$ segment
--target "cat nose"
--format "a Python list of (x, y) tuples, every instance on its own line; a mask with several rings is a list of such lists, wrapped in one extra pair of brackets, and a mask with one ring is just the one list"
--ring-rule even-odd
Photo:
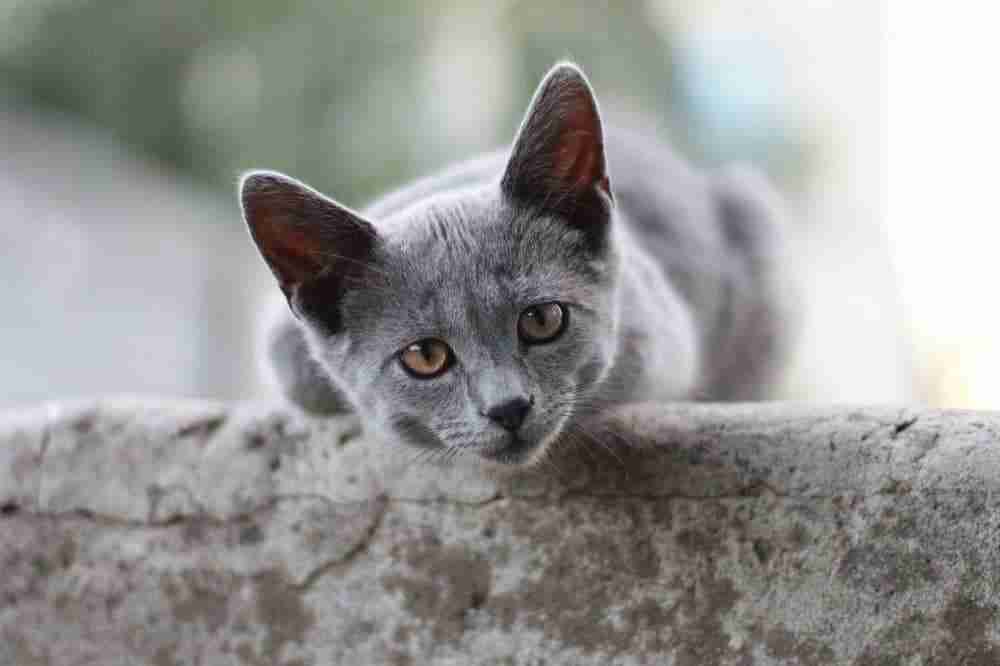
[(523, 423), (527, 415), (534, 403), (534, 396), (527, 397), (520, 397), (513, 398), (487, 409), (483, 414), (508, 431), (513, 432), (517, 431)]

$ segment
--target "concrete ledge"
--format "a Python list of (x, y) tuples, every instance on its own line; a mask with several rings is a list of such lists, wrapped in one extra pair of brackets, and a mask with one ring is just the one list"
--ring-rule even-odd
[(636, 406), (590, 428), (593, 438), (562, 447), (540, 473), (492, 481), (465, 464), (446, 469), (410, 460), (417, 453), (367, 441), (352, 420), (311, 421), (275, 406), (111, 400), (56, 406), (0, 415), (0, 664), (308, 665), (345, 664), (525, 664), (821, 665), (1000, 664), (1000, 415), (899, 409), (818, 409), (786, 405)]

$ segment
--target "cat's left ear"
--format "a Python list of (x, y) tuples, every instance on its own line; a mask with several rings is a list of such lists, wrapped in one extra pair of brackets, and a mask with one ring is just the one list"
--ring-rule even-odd
[(372, 261), (377, 235), (374, 226), (356, 213), (293, 178), (272, 171), (255, 171), (246, 174), (241, 181), (240, 196), (244, 217), (253, 239), (284, 293), (293, 312), (299, 316), (307, 314), (322, 320), (332, 331), (339, 328), (338, 301), (346, 286), (354, 281)]
[(501, 184), (503, 192), (516, 202), (537, 206), (561, 214), (572, 225), (581, 227), (586, 231), (603, 232), (595, 226), (606, 226), (610, 216), (612, 197), (605, 156), (602, 124), (595, 96), (585, 76), (579, 68), (569, 63), (556, 65), (545, 77), (537, 90), (515, 141)]

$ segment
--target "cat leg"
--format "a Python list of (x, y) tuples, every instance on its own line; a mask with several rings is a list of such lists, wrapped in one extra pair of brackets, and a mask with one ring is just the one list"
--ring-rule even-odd
[(319, 364), (312, 358), (302, 331), (290, 316), (285, 316), (270, 326), (266, 334), (265, 362), (269, 367), (273, 381), (286, 399), (310, 414), (324, 416), (351, 412), (352, 408), (339, 390), (334, 387)]

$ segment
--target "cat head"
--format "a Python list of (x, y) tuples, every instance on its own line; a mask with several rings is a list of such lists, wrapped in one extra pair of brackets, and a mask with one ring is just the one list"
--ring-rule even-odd
[(614, 241), (613, 208), (598, 107), (588, 82), (575, 65), (557, 65), (540, 84), (504, 166), (494, 182), (432, 195), (378, 219), (369, 219), (295, 180), (273, 172), (250, 172), (241, 183), (243, 213), (253, 238), (303, 328), (313, 354), (368, 425), (384, 437), (448, 456), (467, 452), (499, 465), (534, 464), (567, 429), (571, 419), (590, 408), (593, 389), (604, 379), (616, 348), (616, 293), (618, 262)]

